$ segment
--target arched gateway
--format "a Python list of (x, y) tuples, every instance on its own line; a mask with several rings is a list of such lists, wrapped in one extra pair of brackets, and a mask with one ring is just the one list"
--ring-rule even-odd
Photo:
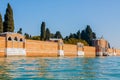
[(4, 37), (5, 39), (5, 56), (26, 56), (25, 45), (25, 40), (24, 36), (21, 35), (21, 34), (9, 32), (4, 32), (6, 33), (2, 33), (1, 32), (0, 37)]

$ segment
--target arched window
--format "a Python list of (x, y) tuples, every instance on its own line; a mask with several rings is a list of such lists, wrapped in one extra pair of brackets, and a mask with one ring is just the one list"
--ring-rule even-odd
[(20, 38), (20, 42), (23, 42), (23, 40), (24, 39)]
[(17, 41), (18, 41), (17, 37), (15, 37), (14, 40)]
[(12, 38), (10, 37), (8, 37), (8, 41), (12, 41)]

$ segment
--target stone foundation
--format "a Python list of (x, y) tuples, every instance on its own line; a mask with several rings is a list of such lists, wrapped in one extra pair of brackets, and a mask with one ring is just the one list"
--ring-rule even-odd
[(58, 52), (58, 56), (64, 56), (64, 51), (63, 50), (59, 50)]
[(26, 56), (26, 50), (22, 48), (7, 48), (6, 51), (6, 56)]
[(78, 51), (78, 56), (84, 56), (84, 52), (82, 51)]

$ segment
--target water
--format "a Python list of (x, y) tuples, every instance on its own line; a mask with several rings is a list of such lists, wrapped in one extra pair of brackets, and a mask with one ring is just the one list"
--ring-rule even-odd
[(0, 58), (0, 80), (54, 80), (60, 80), (58, 79), (65, 80), (120, 80), (120, 57), (110, 57), (92, 58), (74, 57), (9, 57), (5, 58)]

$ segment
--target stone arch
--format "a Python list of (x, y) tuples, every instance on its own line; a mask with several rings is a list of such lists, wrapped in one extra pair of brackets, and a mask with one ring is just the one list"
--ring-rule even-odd
[(15, 36), (14, 41), (18, 41), (18, 38), (16, 37)]
[(7, 40), (9, 41), (12, 41), (12, 38), (10, 37), (9, 36)]
[(23, 40), (24, 39), (20, 38), (20, 42), (23, 42)]

